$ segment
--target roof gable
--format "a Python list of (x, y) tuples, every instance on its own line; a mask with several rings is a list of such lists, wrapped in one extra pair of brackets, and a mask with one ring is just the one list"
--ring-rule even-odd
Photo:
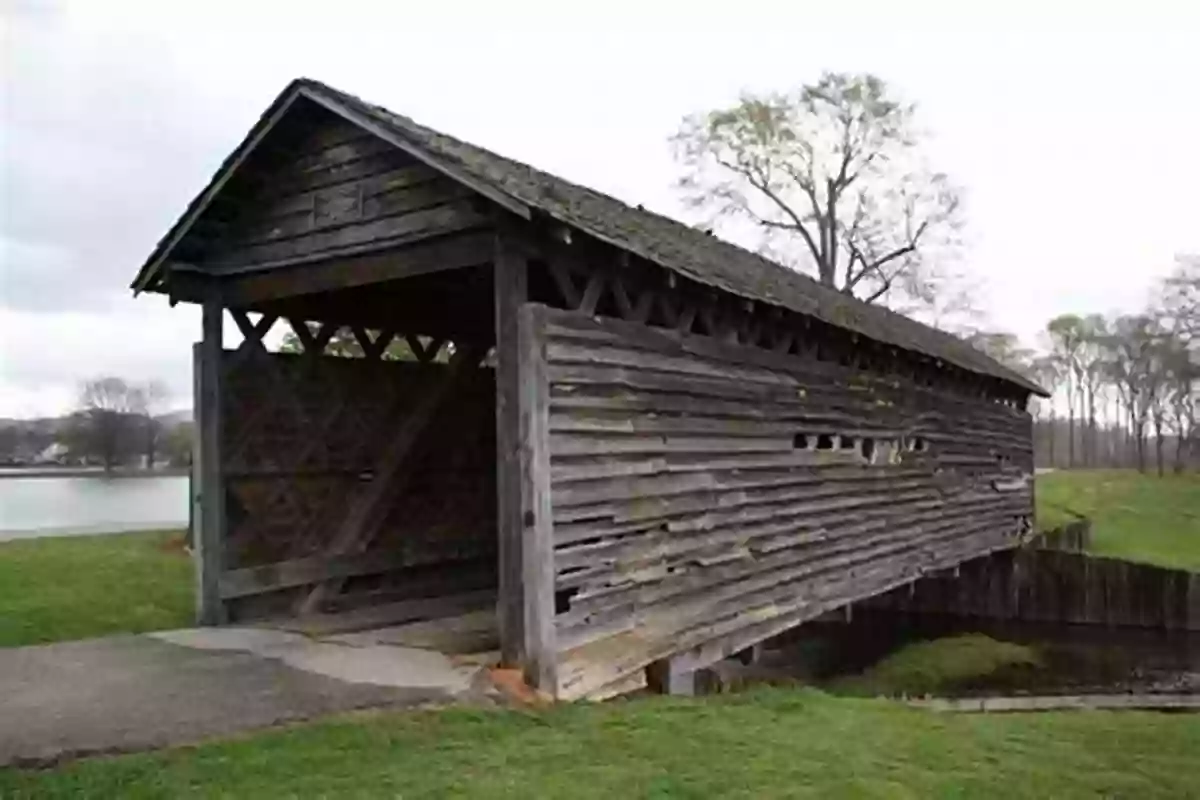
[(525, 219), (534, 209), (564, 224), (699, 283), (745, 298), (788, 309), (867, 338), (943, 361), (972, 372), (998, 378), (1039, 394), (1046, 394), (1036, 384), (954, 336), (879, 306), (869, 305), (762, 256), (667, 217), (627, 205), (621, 201), (417, 124), (412, 120), (311, 79), (298, 79), (283, 91), (151, 255), (134, 282), (135, 291), (147, 288), (174, 246), (245, 158), (299, 98), (307, 98), (383, 139)]

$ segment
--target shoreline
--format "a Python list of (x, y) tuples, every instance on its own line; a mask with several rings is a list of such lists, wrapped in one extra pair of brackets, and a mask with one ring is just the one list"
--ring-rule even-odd
[(0, 530), (0, 544), (21, 541), (28, 541), (46, 538), (66, 538), (104, 536), (138, 533), (163, 532), (186, 532), (188, 524), (186, 520), (176, 521), (118, 523), (99, 523), (95, 525), (50, 527), (33, 529)]
[(34, 467), (26, 468), (15, 467), (11, 468), (0, 468), (0, 480), (19, 478), (68, 478), (87, 477), (107, 479), (138, 479), (168, 477), (187, 477), (191, 470), (186, 467), (177, 467), (147, 470), (140, 468), (118, 468), (106, 472), (103, 468), (83, 467)]

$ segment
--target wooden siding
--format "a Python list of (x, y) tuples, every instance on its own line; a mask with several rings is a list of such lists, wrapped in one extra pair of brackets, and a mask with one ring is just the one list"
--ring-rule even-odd
[(999, 553), (962, 564), (955, 577), (931, 576), (916, 582), (913, 587), (890, 592), (863, 602), (865, 608), (1012, 622), (1143, 628), (1155, 630), (1200, 632), (1200, 574), (1072, 552), (1025, 548), (1013, 553)]
[(951, 395), (892, 376), (876, 377), (856, 369), (631, 323), (539, 308), (549, 388), (557, 649), (560, 655), (558, 695), (566, 698), (597, 694), (662, 656), (683, 657), (682, 663), (697, 667), (842, 604), (913, 580), (925, 572), (1013, 544), (1030, 524), (1032, 505), (1030, 417), (1011, 405)]
[(407, 243), (444, 234), (486, 227), (487, 220), (476, 207), (472, 191), (377, 137), (327, 112), (295, 120), (263, 144), (264, 152), (254, 154), (188, 236), (182, 252), (195, 263), (215, 271), (329, 258)]

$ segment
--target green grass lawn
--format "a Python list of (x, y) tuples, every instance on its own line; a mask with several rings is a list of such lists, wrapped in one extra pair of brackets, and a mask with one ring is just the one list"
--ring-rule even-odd
[(77, 537), (53, 537), (0, 543), (0, 646), (12, 646), (187, 626), (193, 621), (192, 565), (188, 556), (179, 546), (180, 533), (156, 532)]
[(1200, 474), (1169, 475), (1161, 477), (1129, 470), (1079, 470), (1055, 472), (1038, 476), (1036, 480), (1038, 521), (1041, 527), (1048, 528), (1071, 519), (1070, 510), (1093, 520), (1093, 537), (1091, 551), (1097, 555), (1156, 564), (1161, 566), (1200, 571)]
[(562, 706), (539, 712), (453, 710), (378, 714), (333, 720), (172, 751), (80, 761), (46, 772), (0, 771), (0, 797), (101, 797), (146, 798), (215, 797), (593, 798), (936, 797), (1080, 797), (1181, 798), (1200, 788), (1200, 717), (1146, 713), (1076, 712), (1018, 715), (940, 715), (887, 701), (835, 698), (812, 690), (764, 689), (742, 694), (691, 700), (649, 698), (598, 705)]

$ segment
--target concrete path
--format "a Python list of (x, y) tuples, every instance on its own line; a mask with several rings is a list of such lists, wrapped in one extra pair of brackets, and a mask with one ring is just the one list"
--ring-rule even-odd
[(401, 647), (312, 640), (298, 634), (256, 629), (223, 628), (176, 631), (142, 636), (126, 636), (0, 650), (0, 767), (15, 764), (36, 765), (87, 754), (152, 749), (359, 708), (491, 699), (495, 695), (482, 667), (457, 665), (437, 652)]

